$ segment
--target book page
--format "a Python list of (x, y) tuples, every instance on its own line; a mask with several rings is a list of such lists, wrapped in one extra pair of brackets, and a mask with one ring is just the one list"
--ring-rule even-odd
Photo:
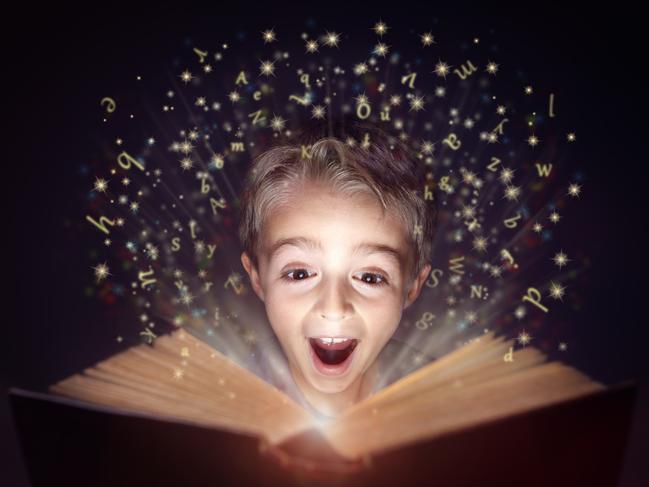
[(220, 428), (263, 437), (270, 443), (276, 443), (312, 426), (313, 419), (308, 412), (286, 395), (208, 345), (181, 329), (156, 339), (152, 345), (142, 344), (124, 351), (51, 386), (50, 392), (92, 403), (112, 406), (128, 411), (135, 411), (173, 420), (175, 418), (210, 427)]
[(558, 362), (546, 362), (546, 357), (537, 349), (530, 347), (515, 351), (511, 363), (502, 359), (513, 343), (490, 333), (413, 373), (351, 408), (324, 432), (331, 444), (344, 456), (353, 458), (372, 452), (384, 450), (425, 438), (429, 438), (473, 425), (559, 402), (603, 389), (604, 385), (592, 380), (577, 370)]

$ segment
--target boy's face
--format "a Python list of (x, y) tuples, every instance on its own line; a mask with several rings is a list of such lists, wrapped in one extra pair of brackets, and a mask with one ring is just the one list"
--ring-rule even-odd
[[(380, 203), (365, 194), (351, 198), (338, 196), (321, 186), (310, 184), (295, 193), (290, 203), (275, 210), (265, 221), (262, 230), (258, 270), (254, 268), (245, 252), (241, 255), (243, 264), (250, 276), (253, 288), (265, 305), (269, 321), (288, 359), (294, 375), (321, 393), (340, 393), (361, 379), (398, 326), (403, 310), (416, 299), (431, 268), (429, 264), (413, 279), (409, 276), (414, 256), (407, 242), (406, 227), (391, 214), (382, 215)], [(395, 252), (378, 249), (373, 246), (385, 246)], [(288, 243), (281, 244), (284, 239), (295, 239)]]

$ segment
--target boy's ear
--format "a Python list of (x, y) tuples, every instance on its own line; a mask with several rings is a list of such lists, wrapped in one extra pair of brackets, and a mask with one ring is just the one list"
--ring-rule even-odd
[(416, 300), (420, 293), (421, 289), (429, 274), (433, 267), (429, 264), (426, 264), (417, 275), (414, 279), (408, 292), (403, 310), (409, 306)]
[(243, 266), (248, 274), (250, 278), (252, 287), (254, 291), (261, 300), (264, 301), (264, 294), (260, 284), (259, 274), (257, 269), (256, 269), (247, 253), (244, 251), (241, 255), (241, 261)]

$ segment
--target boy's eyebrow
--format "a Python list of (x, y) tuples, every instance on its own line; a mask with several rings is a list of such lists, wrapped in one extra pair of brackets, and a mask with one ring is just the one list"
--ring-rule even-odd
[[(286, 245), (294, 245), (300, 247), (304, 247), (313, 250), (322, 250), (322, 243), (306, 237), (288, 237), (286, 238), (281, 238), (272, 245), (269, 250), (269, 259), (271, 259), (280, 248)], [(368, 254), (375, 253), (383, 253), (395, 259), (400, 265), (403, 261), (403, 256), (398, 250), (388, 245), (371, 242), (363, 242), (358, 244), (352, 249), (353, 253), (360, 251), (364, 252)]]

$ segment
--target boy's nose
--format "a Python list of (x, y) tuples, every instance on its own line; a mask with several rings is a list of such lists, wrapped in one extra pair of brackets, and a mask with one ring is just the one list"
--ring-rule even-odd
[(339, 321), (343, 320), (351, 314), (352, 305), (348, 300), (346, 292), (346, 287), (344, 283), (330, 283), (323, 291), (320, 304), (320, 316), (326, 320), (335, 321)]

